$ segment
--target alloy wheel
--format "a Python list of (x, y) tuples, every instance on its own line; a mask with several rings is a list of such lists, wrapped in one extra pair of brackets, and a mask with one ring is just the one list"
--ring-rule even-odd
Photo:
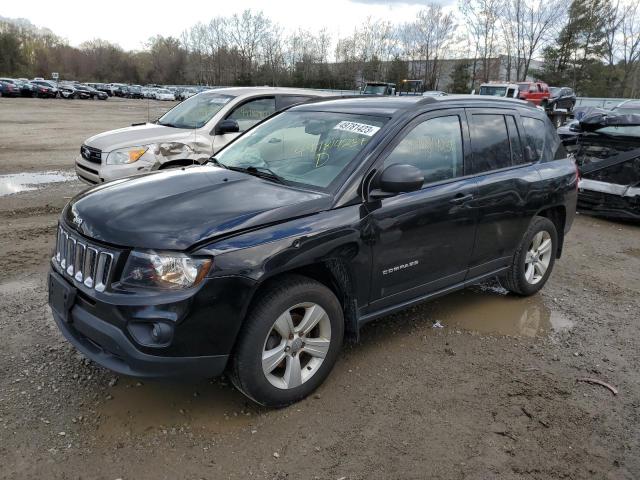
[(329, 350), (331, 339), (331, 325), (329, 317), (325, 310), (318, 304), (310, 302), (298, 304), (286, 310), (275, 321), (265, 340), (262, 353), (262, 365), (264, 375), (273, 386), (282, 389), (290, 389), (298, 387), (310, 379), (320, 368)]
[(536, 233), (532, 240), (526, 255), (525, 262), (525, 278), (528, 283), (534, 285), (541, 281), (548, 269), (552, 254), (552, 240), (550, 235), (547, 231), (543, 230)]

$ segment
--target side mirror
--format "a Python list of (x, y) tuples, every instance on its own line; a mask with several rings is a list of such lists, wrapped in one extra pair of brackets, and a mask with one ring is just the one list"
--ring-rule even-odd
[(238, 122), (235, 120), (229, 119), (225, 119), (220, 122), (215, 129), (215, 134), (220, 135), (231, 133), (238, 133), (240, 130)]
[(410, 192), (420, 190), (424, 182), (424, 176), (420, 170), (414, 166), (406, 164), (394, 164), (387, 167), (380, 175), (376, 183), (378, 187), (370, 192), (370, 198), (385, 198), (393, 196), (400, 193)]

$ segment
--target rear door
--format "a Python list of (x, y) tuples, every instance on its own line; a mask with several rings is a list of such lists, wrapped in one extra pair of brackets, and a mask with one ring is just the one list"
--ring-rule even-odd
[(473, 203), (478, 212), (478, 224), (473, 252), (470, 260), (469, 279), (493, 272), (508, 265), (535, 211), (542, 192), (537, 192), (536, 188), (540, 182), (540, 176), (533, 163), (525, 161), (524, 144), (524, 136), (519, 115), (516, 110), (490, 109), (467, 109), (469, 122), (472, 156), (468, 170), (474, 174), (478, 185), (478, 193)]
[(454, 109), (422, 115), (413, 120), (385, 151), (377, 167), (381, 170), (393, 164), (410, 164), (422, 170), (425, 180), (421, 190), (397, 195), (368, 205), (370, 211), (367, 228), (372, 238), (372, 285), (370, 311), (375, 311), (419, 297), (463, 281), (466, 275), (473, 245), (476, 225), (476, 214), (471, 206), (476, 190), (475, 180), (465, 177), (465, 157), (469, 155), (469, 144), (464, 109)]

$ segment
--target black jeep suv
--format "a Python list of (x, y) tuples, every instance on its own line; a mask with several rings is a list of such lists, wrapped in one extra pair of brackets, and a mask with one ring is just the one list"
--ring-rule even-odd
[[(345, 335), (357, 339), (359, 329), (371, 320), (491, 277), (502, 277), (508, 289), (519, 295), (532, 295), (544, 285), (562, 251), (563, 239), (573, 220), (576, 205), (577, 171), (543, 112), (518, 100), (452, 96), (338, 99), (296, 106), (266, 119), (225, 147), (206, 165), (157, 172), (104, 184), (74, 197), (62, 212), (49, 280), (49, 302), (60, 330), (85, 356), (118, 373), (140, 377), (215, 376), (227, 370), (235, 385), (252, 400), (267, 406), (283, 406), (303, 398), (321, 384), (335, 363)], [(225, 129), (236, 120), (225, 119)]]

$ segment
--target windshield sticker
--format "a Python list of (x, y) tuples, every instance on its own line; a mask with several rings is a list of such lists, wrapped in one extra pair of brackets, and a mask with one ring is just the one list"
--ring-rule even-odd
[(335, 129), (355, 133), (371, 137), (381, 128), (379, 127), (355, 122), (345, 121), (341, 121), (333, 128)]
[(226, 97), (214, 96), (209, 99), (208, 103), (211, 104), (225, 104), (229, 102), (231, 98), (230, 97)]

